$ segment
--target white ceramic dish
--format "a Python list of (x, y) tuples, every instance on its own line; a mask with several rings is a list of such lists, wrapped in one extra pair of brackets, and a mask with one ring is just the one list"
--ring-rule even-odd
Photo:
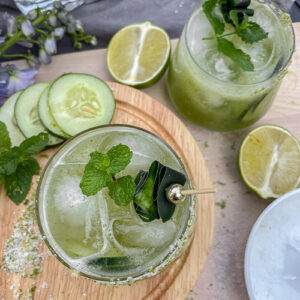
[(245, 258), (245, 276), (248, 293), (251, 300), (300, 300), (300, 188), (286, 194), (276, 200), (266, 208), (257, 220), (251, 231), (247, 244)]

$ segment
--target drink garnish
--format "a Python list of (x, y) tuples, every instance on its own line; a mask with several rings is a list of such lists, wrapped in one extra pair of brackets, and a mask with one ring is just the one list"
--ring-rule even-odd
[(30, 188), (33, 175), (39, 175), (40, 167), (36, 159), (32, 157), (34, 155), (40, 152), (47, 146), (49, 138), (47, 133), (41, 133), (35, 136), (33, 136), (25, 140), (17, 147), (12, 147), (11, 141), (5, 124), (0, 121), (0, 185), (4, 184), (7, 195), (16, 205), (20, 204), (25, 198)]
[[(268, 37), (268, 35), (260, 25), (255, 22), (249, 21), (249, 17), (254, 16), (254, 10), (247, 7), (251, 4), (251, 0), (207, 0), (203, 5), (203, 10), (208, 20), (212, 26), (215, 32), (215, 36), (202, 38), (206, 40), (216, 39), (218, 48), (219, 51), (230, 58), (245, 71), (254, 71), (254, 66), (249, 55), (240, 49), (236, 48), (232, 42), (225, 38), (226, 36), (237, 35), (246, 43), (255, 43)], [(226, 24), (231, 24), (234, 31), (224, 34)], [(215, 12), (218, 5), (220, 8), (220, 13)]]
[(132, 201), (135, 191), (135, 184), (132, 177), (128, 175), (127, 176), (123, 176), (117, 179), (116, 174), (125, 169), (130, 162), (133, 154), (129, 147), (125, 145), (120, 144), (112, 147), (107, 153), (102, 153), (97, 151), (90, 153), (90, 160), (86, 166), (84, 172), (80, 185), (82, 192), (87, 196), (94, 195), (104, 187), (108, 187), (109, 191), (109, 195), (115, 202), (118, 206), (126, 206)]
[(135, 208), (137, 213), (142, 220), (146, 222), (149, 222), (155, 219), (160, 219), (164, 222), (168, 221), (173, 215), (176, 205), (167, 199), (165, 191), (168, 186), (176, 183), (179, 184), (184, 185), (186, 180), (185, 175), (177, 171), (163, 165), (159, 161), (154, 161), (151, 165), (148, 172), (140, 171), (135, 180), (137, 187), (134, 199)]
[(90, 196), (94, 195), (103, 188), (107, 187), (109, 190), (109, 196), (114, 200), (116, 205), (122, 206), (126, 206), (133, 200), (135, 209), (140, 218), (145, 222), (149, 222), (159, 218), (164, 222), (168, 221), (173, 215), (175, 208), (175, 204), (170, 202), (167, 198), (165, 191), (168, 186), (174, 184), (179, 184), (184, 185), (186, 180), (185, 175), (177, 171), (163, 165), (156, 160), (152, 163), (148, 171), (141, 170), (137, 175), (134, 181), (130, 175), (123, 176), (117, 178), (117, 174), (125, 169), (130, 162), (133, 154), (129, 147), (122, 144), (120, 144), (111, 148), (107, 153), (102, 153), (97, 151), (90, 153), (90, 160), (86, 166), (84, 172), (80, 185), (81, 190), (86, 196)]

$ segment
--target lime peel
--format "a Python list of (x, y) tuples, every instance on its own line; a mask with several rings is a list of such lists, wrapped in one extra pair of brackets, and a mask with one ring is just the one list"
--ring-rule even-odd
[(140, 88), (143, 88), (151, 85), (158, 81), (164, 73), (167, 68), (169, 62), (171, 51), (171, 44), (170, 39), (166, 31), (160, 27), (154, 25), (149, 21), (138, 23), (131, 24), (121, 29), (114, 35), (109, 44), (107, 54), (107, 63), (108, 69), (113, 78), (117, 81), (124, 84)]
[(242, 178), (246, 185), (264, 199), (276, 198), (297, 187), (300, 181), (300, 145), (294, 136), (287, 130), (281, 127), (274, 125), (263, 125), (251, 131), (245, 138), (240, 146), (239, 155), (239, 168)]

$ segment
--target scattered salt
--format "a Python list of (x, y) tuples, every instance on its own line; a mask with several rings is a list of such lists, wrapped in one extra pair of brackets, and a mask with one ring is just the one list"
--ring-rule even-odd
[(35, 213), (35, 209), (34, 194), (28, 199), (28, 204), (27, 208), (22, 216), (18, 220), (14, 227), (14, 231), (12, 236), (6, 241), (3, 258), (4, 264), (2, 268), (7, 271), (17, 273), (24, 277), (34, 277), (40, 273), (40, 266), (42, 259), (43, 255), (38, 252), (39, 247), (40, 243), (39, 238), (40, 236), (36, 228), (35, 218), (36, 219)]

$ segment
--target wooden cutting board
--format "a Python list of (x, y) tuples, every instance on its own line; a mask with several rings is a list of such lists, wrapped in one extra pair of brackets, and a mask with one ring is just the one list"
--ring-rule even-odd
[[(52, 256), (46, 255), (43, 261), (41, 274), (34, 279), (25, 279), (15, 274), (9, 274), (0, 269), (0, 299), (13, 299), (14, 289), (21, 288), (24, 292), (34, 284), (38, 287), (34, 294), (34, 300), (58, 299), (69, 300), (88, 299), (115, 300), (126, 299), (134, 300), (147, 299), (185, 299), (195, 284), (200, 274), (207, 257), (211, 242), (214, 223), (214, 198), (212, 194), (198, 196), (196, 231), (192, 245), (171, 267), (155, 277), (141, 281), (130, 286), (115, 287), (105, 286), (83, 278), (75, 278), (71, 276), (70, 271)], [(113, 123), (130, 124), (144, 128), (158, 135), (170, 145), (181, 158), (191, 176), (196, 187), (211, 187), (210, 176), (204, 159), (196, 142), (188, 130), (177, 117), (160, 103), (144, 93), (135, 89), (115, 83), (109, 83), (117, 100), (117, 107)], [(5, 240), (13, 233), (13, 227), (18, 217), (22, 214), (23, 206), (17, 207), (6, 196), (3, 187), (0, 191), (0, 254), (2, 259)], [(47, 159), (39, 157), (40, 166), (46, 165)], [(51, 149), (46, 152), (51, 156), (56, 150)], [(47, 253), (47, 248), (43, 244), (42, 251)]]

